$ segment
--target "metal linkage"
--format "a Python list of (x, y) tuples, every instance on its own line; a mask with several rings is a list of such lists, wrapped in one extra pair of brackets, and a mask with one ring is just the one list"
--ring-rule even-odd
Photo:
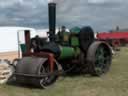
[(50, 65), (50, 71), (53, 72), (54, 68), (54, 55), (52, 53), (44, 52), (39, 52), (37, 53), (25, 53), (24, 52), (23, 57), (33, 56), (45, 58), (48, 58), (48, 61)]

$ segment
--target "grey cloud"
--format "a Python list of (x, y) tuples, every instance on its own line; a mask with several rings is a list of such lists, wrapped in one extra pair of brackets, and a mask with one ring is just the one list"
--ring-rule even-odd
[[(73, 26), (79, 26), (81, 27), (87, 25), (91, 25), (95, 30), (100, 31), (105, 31), (110, 29), (118, 25), (122, 27), (127, 27), (128, 23), (127, 19), (128, 15), (127, 13), (128, 5), (128, 1), (124, 0), (55, 0), (53, 1), (57, 2), (57, 24), (58, 26), (65, 25), (69, 28), (70, 28)], [(46, 0), (0, 0), (0, 25), (3, 26), (22, 26), (38, 28), (44, 28), (48, 27), (48, 18), (47, 5), (48, 1)]]
[(108, 30), (116, 26), (116, 25), (120, 25), (122, 27), (127, 27), (127, 13), (125, 11), (128, 7), (128, 1), (124, 0), (94, 0), (89, 0), (87, 1), (83, 0), (77, 1), (79, 0), (65, 0), (64, 4), (59, 3), (61, 4), (59, 5), (64, 7), (66, 8), (62, 8), (63, 9), (62, 11), (60, 7), (59, 9), (58, 7), (58, 18), (59, 18), (58, 22), (63, 24), (67, 24), (69, 27), (78, 25), (79, 26), (90, 25), (96, 29), (97, 31), (101, 31)]
[[(41, 25), (45, 27), (46, 27), (47, 19), (46, 21), (47, 17), (47, 4), (46, 6), (47, 1), (43, 0), (7, 0), (4, 2), (5, 1), (0, 1), (0, 12), (1, 12), (0, 17), (0, 25), (7, 26), (21, 26), (36, 27), (41, 27)], [(3, 6), (1, 6), (2, 3)]]

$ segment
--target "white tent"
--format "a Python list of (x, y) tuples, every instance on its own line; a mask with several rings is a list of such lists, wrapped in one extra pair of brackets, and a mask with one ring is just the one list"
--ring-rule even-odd
[(23, 33), (23, 30), (30, 30), (32, 35), (30, 36), (32, 37), (36, 35), (36, 30), (32, 28), (22, 27), (0, 27), (0, 52), (16, 51), (18, 50), (17, 32), (19, 31), (22, 31)]

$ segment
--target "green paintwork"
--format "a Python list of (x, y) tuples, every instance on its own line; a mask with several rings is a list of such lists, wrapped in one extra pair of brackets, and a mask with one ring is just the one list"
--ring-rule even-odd
[(26, 51), (26, 45), (24, 44), (20, 44), (21, 49), (22, 53), (25, 53)]
[(78, 35), (80, 31), (80, 28), (78, 27), (74, 27), (70, 29), (71, 35), (71, 46), (76, 47), (80, 46), (79, 45), (79, 42)]
[(74, 36), (72, 37), (71, 38), (71, 46), (76, 47), (80, 46), (79, 45), (79, 41), (78, 37)]
[(75, 56), (75, 52), (74, 48), (70, 47), (65, 47), (61, 46), (60, 49), (61, 47), (61, 54), (59, 58), (61, 59), (72, 58)]
[(74, 27), (70, 29), (70, 32), (75, 33), (79, 33), (80, 32), (80, 28), (78, 27)]

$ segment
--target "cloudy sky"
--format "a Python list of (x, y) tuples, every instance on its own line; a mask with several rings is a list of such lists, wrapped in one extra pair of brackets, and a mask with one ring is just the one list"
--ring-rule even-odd
[[(65, 25), (69, 28), (71, 28), (73, 26), (78, 26), (82, 27), (83, 26), (88, 25), (92, 26), (94, 30), (99, 31), (106, 31), (113, 28), (118, 25), (123, 28), (127, 28), (128, 26), (128, 12), (127, 14), (128, 6), (128, 1), (126, 0), (55, 0), (57, 3), (57, 25), (62, 26), (60, 25)], [(0, 26), (19, 26), (32, 27), (41, 29), (42, 28), (47, 28), (48, 26), (47, 5), (48, 1), (46, 0), (0, 0)]]

